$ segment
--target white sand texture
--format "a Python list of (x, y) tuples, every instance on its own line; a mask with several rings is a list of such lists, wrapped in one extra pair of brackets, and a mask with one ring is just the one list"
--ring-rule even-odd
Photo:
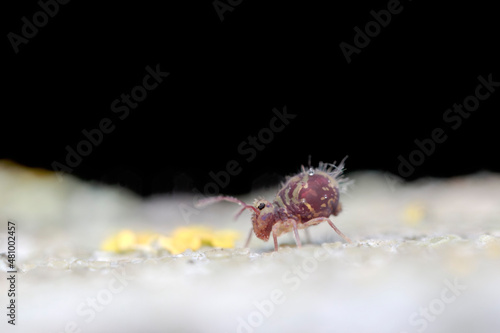
[[(245, 211), (235, 223), (233, 217), (240, 208), (232, 203), (222, 203), (201, 209), (193, 208), (193, 195), (166, 195), (143, 199), (121, 188), (85, 182), (68, 175), (61, 177), (49, 172), (25, 168), (0, 160), (0, 276), (1, 332), (382, 332), (465, 332), (500, 333), (500, 174), (484, 173), (447, 179), (423, 179), (409, 183), (400, 182), (390, 175), (376, 172), (362, 172), (347, 175), (356, 182), (341, 199), (344, 209), (340, 215), (332, 218), (337, 227), (354, 241), (348, 245), (325, 223), (310, 228), (310, 243), (304, 232), (299, 231), (303, 245), (299, 250), (290, 234), (279, 237), (280, 250), (275, 253), (272, 241), (264, 242), (254, 236), (248, 249), (242, 248), (250, 225), (250, 213)], [(125, 229), (169, 235), (175, 228), (195, 226), (239, 230), (242, 235), (232, 250), (206, 246), (175, 255), (162, 248), (139, 249), (122, 253), (103, 251), (101, 245), (104, 239)], [(15, 297), (9, 297), (8, 220), (16, 225)], [(276, 188), (257, 192), (239, 198), (250, 203), (260, 195), (272, 201)], [(9, 304), (13, 298), (15, 303), (15, 326), (9, 323)]]

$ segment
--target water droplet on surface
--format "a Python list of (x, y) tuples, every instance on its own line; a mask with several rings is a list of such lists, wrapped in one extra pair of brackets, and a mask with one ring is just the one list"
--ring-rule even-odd
[(309, 168), (308, 173), (309, 177), (310, 176), (314, 175), (314, 169), (313, 168)]

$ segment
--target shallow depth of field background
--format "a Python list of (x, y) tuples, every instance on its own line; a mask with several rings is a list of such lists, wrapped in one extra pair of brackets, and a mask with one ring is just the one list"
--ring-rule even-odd
[[(500, 305), (497, 285), (500, 265), (499, 193), (500, 181), (498, 174), (486, 173), (448, 179), (427, 179), (408, 184), (394, 183), (389, 186), (384, 174), (377, 172), (361, 172), (349, 174), (357, 183), (342, 199), (345, 211), (334, 219), (335, 224), (354, 241), (346, 245), (327, 224), (310, 228), (311, 242), (300, 232), (304, 247), (298, 250), (290, 234), (279, 238), (280, 250), (273, 253), (272, 240), (266, 243), (254, 237), (248, 250), (242, 248), (250, 223), (246, 211), (236, 223), (233, 218), (238, 206), (224, 203), (200, 211), (193, 209), (187, 221), (180, 207), (192, 207), (193, 196), (165, 195), (144, 199), (121, 188), (92, 184), (68, 177), (59, 183), (56, 175), (1, 165), (0, 178), (2, 185), (18, 190), (1, 200), (9, 205), (0, 211), (3, 220), (13, 216), (18, 228), (18, 326), (7, 330), (52, 332), (67, 331), (100, 332), (115, 330), (133, 332), (146, 328), (150, 331), (209, 331), (264, 332), (280, 330), (301, 332), (312, 329), (316, 331), (371, 332), (374, 326), (386, 332), (467, 332), (473, 330), (492, 332), (498, 330), (497, 310)], [(104, 240), (124, 229), (168, 235), (176, 227), (201, 226), (217, 229), (229, 229), (242, 233), (233, 250), (207, 246), (173, 255), (164, 249), (142, 247), (122, 253), (103, 251), (101, 245)], [(273, 197), (274, 191), (266, 190), (241, 196), (247, 203), (257, 196)], [(2, 261), (2, 270), (7, 270), (7, 260)], [(6, 234), (2, 234), (2, 246), (6, 245)]]
[[(7, 271), (5, 258), (7, 221), (17, 222), (18, 287), (18, 326), (7, 325), (5, 313), (0, 314), (2, 332), (99, 332), (110, 331), (247, 332), (306, 331), (329, 332), (498, 332), (500, 236), (500, 160), (497, 153), (500, 76), (496, 43), (498, 24), (494, 9), (474, 4), (438, 4), (419, 1), (383, 1), (337, 5), (274, 3), (217, 0), (198, 4), (93, 4), (49, 1), (9, 4), (5, 20), (5, 96), (0, 121), (0, 271)], [(259, 195), (271, 200), (285, 176), (295, 174), (310, 158), (312, 166), (346, 159), (346, 173), (355, 182), (341, 198), (344, 210), (333, 222), (355, 242), (346, 245), (327, 224), (311, 228), (311, 242), (301, 233), (304, 248), (297, 249), (290, 234), (279, 238), (280, 252), (274, 253), (272, 244), (253, 238), (249, 249), (241, 248), (251, 224), (248, 211), (235, 222), (233, 218), (239, 207), (226, 203), (195, 210), (194, 202), (205, 195), (230, 194), (250, 203)], [(178, 228), (196, 226), (239, 231), (241, 236), (230, 250), (206, 246), (176, 255), (162, 248), (140, 248), (120, 254), (102, 250), (102, 242), (123, 230), (169, 236)], [(7, 304), (7, 284), (2, 274), (0, 285), (0, 303)]]

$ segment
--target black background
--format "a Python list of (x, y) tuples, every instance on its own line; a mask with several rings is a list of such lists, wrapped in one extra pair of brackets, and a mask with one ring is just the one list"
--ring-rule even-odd
[[(347, 170), (376, 169), (398, 174), (398, 155), (407, 156), (417, 148), (413, 140), (430, 139), (433, 128), (441, 127), (448, 136), (406, 180), (427, 176), (448, 177), (483, 170), (500, 171), (498, 121), (499, 90), (494, 93), (454, 131), (443, 119), (445, 111), (474, 93), (480, 75), (500, 82), (498, 12), (493, 5), (473, 2), (439, 4), (429, 1), (401, 1), (402, 9), (348, 64), (339, 46), (342, 41), (353, 45), (356, 26), (363, 29), (373, 18), (369, 11), (386, 9), (389, 1), (339, 2), (242, 1), (220, 19), (212, 1), (139, 2), (93, 3), (74, 0), (59, 7), (58, 13), (15, 53), (7, 35), (10, 31), (20, 35), (24, 16), (33, 23), (33, 15), (42, 9), (36, 1), (16, 2), (3, 11), (5, 82), (1, 121), (0, 156), (30, 166), (51, 169), (55, 160), (64, 164), (67, 145), (74, 148), (85, 138), (81, 130), (97, 128), (103, 118), (110, 118), (116, 127), (70, 172), (80, 178), (124, 186), (146, 196), (155, 193), (200, 190), (210, 181), (209, 172), (224, 170), (228, 161), (237, 159), (243, 170), (220, 191), (230, 194), (244, 193), (257, 186), (273, 183), (282, 176), (295, 172), (312, 154), (312, 163), (339, 161), (348, 154)], [(110, 109), (113, 101), (142, 83), (146, 66), (155, 67), (171, 74), (122, 120)], [(269, 125), (274, 109), (283, 110), (297, 116), (249, 163), (238, 151), (239, 144)]]

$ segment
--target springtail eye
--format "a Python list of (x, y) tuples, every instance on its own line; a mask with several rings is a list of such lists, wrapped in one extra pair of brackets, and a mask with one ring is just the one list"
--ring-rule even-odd
[(260, 210), (261, 210), (265, 207), (265, 203), (260, 203), (257, 208)]

